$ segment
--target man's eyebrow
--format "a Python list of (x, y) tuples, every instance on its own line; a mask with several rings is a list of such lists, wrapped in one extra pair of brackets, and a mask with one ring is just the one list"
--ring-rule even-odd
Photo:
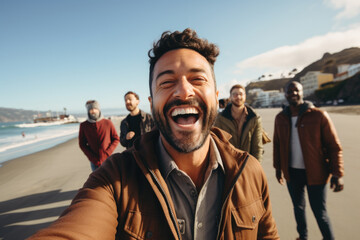
[[(161, 72), (156, 76), (155, 80), (156, 80), (162, 76), (168, 74), (174, 74), (176, 73), (172, 70), (166, 70), (162, 72)], [(189, 71), (189, 72), (194, 73), (206, 73), (206, 71), (204, 69), (200, 68), (191, 68)]]
[(199, 72), (206, 73), (206, 71), (204, 69), (200, 68), (193, 68), (189, 70), (191, 71), (190, 72), (196, 73)]
[(172, 70), (166, 70), (162, 72), (161, 72), (156, 76), (155, 80), (156, 80), (162, 76), (168, 74), (174, 74), (174, 71)]

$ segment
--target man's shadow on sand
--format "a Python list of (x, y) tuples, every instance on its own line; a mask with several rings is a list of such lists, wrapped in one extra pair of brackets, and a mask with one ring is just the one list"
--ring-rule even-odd
[(67, 200), (72, 200), (76, 194), (77, 190), (62, 192), (59, 190), (56, 190), (47, 192), (35, 194), (0, 202), (0, 240), (20, 239), (24, 239), (30, 236), (39, 230), (50, 225), (53, 222), (49, 222), (38, 224), (22, 224), (20, 223), (52, 217), (57, 217), (68, 207), (66, 206), (57, 207), (35, 210), (27, 210), (16, 212), (10, 212), (12, 211), (25, 208), (39, 206), (46, 204), (55, 203)]

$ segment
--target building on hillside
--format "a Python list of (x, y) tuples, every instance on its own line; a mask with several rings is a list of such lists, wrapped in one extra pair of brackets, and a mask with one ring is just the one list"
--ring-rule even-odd
[(283, 92), (281, 92), (278, 90), (263, 91), (262, 89), (253, 89), (253, 90), (252, 94), (256, 93), (256, 101), (252, 104), (257, 107), (263, 107), (261, 108), (268, 107), (276, 107), (280, 106), (286, 102), (286, 100)]
[(300, 82), (303, 86), (303, 93), (304, 97), (307, 97), (313, 94), (316, 90), (320, 88), (322, 84), (326, 83), (331, 82), (334, 80), (333, 74), (329, 73), (322, 73), (319, 71), (308, 71), (304, 76), (300, 77)]
[(342, 64), (338, 66), (338, 72), (335, 77), (334, 80), (335, 81), (341, 81), (349, 78), (353, 76), (359, 72), (360, 72), (360, 63), (356, 63), (358, 64)]

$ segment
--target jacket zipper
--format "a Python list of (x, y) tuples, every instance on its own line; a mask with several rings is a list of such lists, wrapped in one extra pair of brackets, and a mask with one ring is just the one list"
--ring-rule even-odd
[(140, 160), (144, 165), (146, 169), (147, 169), (151, 176), (158, 188), (160, 192), (163, 196), (165, 200), (168, 210), (170, 214), (171, 219), (175, 227), (177, 235), (179, 240), (181, 240), (181, 237), (180, 232), (178, 228), (177, 222), (175, 218), (174, 213), (172, 212), (168, 198), (158, 179), (153, 171), (151, 170), (150, 169), (146, 161), (145, 161), (141, 158), (136, 156), (138, 155), (134, 151), (133, 156), (136, 159), (140, 159)]
[(167, 196), (165, 192), (157, 178), (152, 170), (150, 170), (147, 166), (147, 168), (151, 175), (155, 183), (162, 194), (164, 198), (167, 205), (167, 207), (169, 210), (170, 215), (173, 223), (175, 227), (178, 237), (179, 240), (181, 240), (181, 236), (178, 227), (177, 222), (174, 215), (173, 211), (171, 209), (169, 201)]
[(220, 239), (220, 232), (221, 222), (223, 221), (223, 217), (225, 205), (228, 200), (230, 196), (230, 191), (231, 193), (233, 189), (241, 174), (246, 164), (249, 157), (249, 155), (247, 155), (240, 169), (235, 178), (235, 180), (229, 190), (227, 194), (221, 209), (221, 213), (219, 221), (218, 229), (217, 234), (217, 238), (215, 239)]

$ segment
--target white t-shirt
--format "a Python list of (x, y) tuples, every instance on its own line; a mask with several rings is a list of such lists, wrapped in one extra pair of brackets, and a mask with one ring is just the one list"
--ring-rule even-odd
[(305, 169), (304, 161), (302, 152), (299, 138), (298, 131), (297, 127), (295, 125), (298, 117), (296, 116), (291, 118), (291, 137), (290, 141), (291, 151), (291, 156), (290, 167), (293, 168), (301, 169)]

